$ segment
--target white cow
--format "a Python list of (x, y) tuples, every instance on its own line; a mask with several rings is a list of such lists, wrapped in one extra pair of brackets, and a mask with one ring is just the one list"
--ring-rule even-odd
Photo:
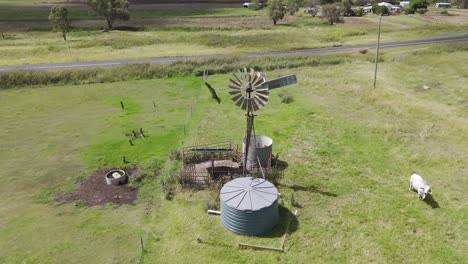
[(418, 197), (420, 200), (424, 200), (426, 198), (426, 194), (432, 194), (431, 189), (431, 187), (425, 182), (421, 176), (417, 174), (413, 174), (410, 178), (409, 190), (413, 190), (417, 192), (418, 193)]

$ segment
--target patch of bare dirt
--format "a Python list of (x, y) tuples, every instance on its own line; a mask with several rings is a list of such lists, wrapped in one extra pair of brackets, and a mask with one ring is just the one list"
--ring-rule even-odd
[(468, 12), (447, 11), (449, 15), (446, 15), (440, 14), (440, 11), (433, 11), (421, 16), (421, 18), (432, 23), (440, 23), (451, 24), (464, 25), (468, 24)]
[[(112, 203), (120, 205), (125, 204), (132, 204), (137, 197), (138, 189), (131, 187), (126, 184), (117, 186), (107, 185), (105, 178), (105, 174), (112, 169), (110, 168), (101, 168), (84, 180), (79, 182), (79, 187), (76, 191), (68, 193), (61, 193), (57, 195), (57, 200), (64, 203), (71, 203), (77, 201), (82, 201), (86, 206), (103, 205), (108, 203)], [(131, 175), (137, 168), (135, 166), (124, 170), (127, 175)]]
[(376, 22), (365, 17), (344, 17), (344, 23), (350, 25), (360, 26), (375, 25), (376, 23)]

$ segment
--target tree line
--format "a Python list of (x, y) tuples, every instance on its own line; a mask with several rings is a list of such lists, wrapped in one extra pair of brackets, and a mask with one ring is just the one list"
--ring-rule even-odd
[[(336, 23), (342, 22), (342, 16), (362, 16), (365, 11), (361, 8), (352, 8), (356, 6), (364, 6), (369, 4), (374, 5), (372, 9), (374, 13), (386, 15), (391, 14), (386, 6), (378, 6), (377, 3), (384, 1), (393, 4), (398, 4), (400, 0), (269, 0), (265, 1), (259, 0), (252, 0), (249, 8), (255, 10), (259, 10), (266, 7), (268, 14), (274, 25), (288, 14), (293, 15), (298, 12), (300, 7), (308, 7), (314, 17), (317, 12), (316, 6), (321, 6), (322, 19), (326, 20), (332, 25)], [(91, 8), (95, 15), (103, 16), (106, 20), (107, 26), (104, 30), (111, 30), (116, 20), (126, 21), (130, 19), (129, 4), (129, 0), (85, 0), (86, 4)], [(68, 10), (62, 6), (55, 6), (51, 8), (49, 15), (49, 20), (53, 27), (61, 31), (63, 39), (66, 40), (66, 33), (71, 29), (71, 25), (68, 15)], [(427, 11), (427, 6), (440, 0), (410, 0), (410, 6), (403, 11), (407, 14), (411, 14), (416, 12), (423, 13)], [(451, 0), (452, 4), (460, 8), (468, 8), (468, 0)], [(4, 38), (3, 31), (1, 36)]]

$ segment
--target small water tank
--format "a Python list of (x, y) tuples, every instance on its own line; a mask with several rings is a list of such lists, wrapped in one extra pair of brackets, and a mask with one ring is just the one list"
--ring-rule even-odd
[[(260, 163), (263, 168), (267, 168), (271, 157), (273, 140), (267, 136), (261, 135), (256, 135), (251, 137), (248, 153), (247, 167), (251, 166), (258, 163), (258, 158), (260, 161)], [(243, 153), (245, 156), (245, 150), (246, 140), (244, 137), (243, 142)]]
[(278, 190), (272, 183), (260, 178), (244, 177), (246, 178), (237, 178), (225, 184), (221, 190), (220, 194), (221, 220), (225, 228), (237, 234), (246, 235), (258, 235), (269, 231), (278, 223)]
[(115, 169), (106, 173), (105, 177), (107, 185), (118, 185), (126, 183), (127, 179), (127, 175), (126, 175), (125, 171), (119, 169)]

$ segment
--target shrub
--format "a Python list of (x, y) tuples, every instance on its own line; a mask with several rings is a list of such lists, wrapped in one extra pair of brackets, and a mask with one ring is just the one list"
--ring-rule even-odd
[(427, 7), (429, 6), (429, 2), (426, 0), (411, 0), (410, 3), (410, 8), (417, 11), (419, 9), (425, 9), (427, 13)]
[(406, 15), (414, 14), (415, 12), (415, 10), (409, 7), (405, 7), (403, 10), (403, 13)]
[(390, 15), (390, 13), (389, 9), (385, 6), (379, 6), (378, 4), (374, 4), (372, 7), (372, 12), (376, 14), (386, 15)]
[(322, 19), (328, 20), (328, 21), (330, 24), (331, 25), (341, 22), (343, 22), (342, 15), (340, 10), (340, 6), (335, 4), (330, 4), (326, 5), (323, 5), (322, 8)]
[(294, 98), (291, 96), (287, 90), (283, 90), (277, 95), (280, 97), (281, 101), (281, 103), (289, 104), (293, 102), (294, 102)]
[(358, 8), (354, 10), (354, 15), (360, 17), (364, 15), (365, 15), (365, 10), (361, 7)]
[(262, 7), (259, 0), (252, 0), (250, 6), (249, 4), (249, 9), (253, 10), (257, 11), (255, 10), (260, 10)]
[(443, 10), (442, 9), (441, 14), (444, 15), (448, 16), (449, 14), (447, 10)]
[(427, 13), (428, 10), (425, 8), (420, 8), (416, 9), (416, 12), (419, 14), (423, 14)]

